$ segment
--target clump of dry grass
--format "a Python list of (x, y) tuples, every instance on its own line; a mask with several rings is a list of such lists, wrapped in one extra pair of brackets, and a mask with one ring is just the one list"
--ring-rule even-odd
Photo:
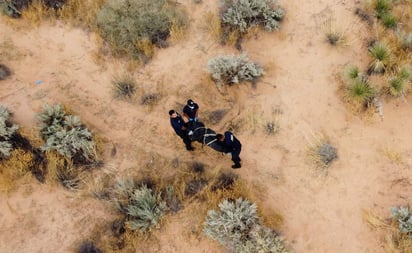
[(153, 106), (157, 104), (160, 100), (162, 98), (162, 94), (160, 93), (147, 93), (149, 94), (142, 95), (141, 98), (141, 104), (147, 106)]
[(136, 82), (132, 75), (126, 73), (120, 76), (116, 76), (112, 82), (113, 88), (114, 97), (120, 99), (131, 100), (134, 95), (136, 92), (137, 87)]
[(55, 151), (47, 151), (46, 154), (47, 164), (46, 169), (47, 167), (47, 173), (46, 180), (50, 183), (56, 182), (60, 182), (64, 187), (70, 190), (74, 190), (79, 189), (84, 177), (82, 168), (74, 166), (72, 160), (59, 154)]
[(326, 40), (330, 45), (335, 46), (343, 45), (347, 42), (347, 38), (346, 31), (344, 28), (340, 27), (337, 25), (335, 20), (331, 17), (329, 17), (325, 22), (323, 26), (323, 28)]
[(9, 158), (5, 160), (0, 160), (0, 191), (10, 192), (17, 188), (19, 179), (27, 175), (29, 175), (31, 168), (34, 164), (34, 158), (32, 154), (22, 149), (18, 148), (13, 150)]

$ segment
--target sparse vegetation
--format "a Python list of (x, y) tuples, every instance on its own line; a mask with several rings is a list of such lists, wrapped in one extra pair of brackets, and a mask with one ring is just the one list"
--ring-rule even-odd
[(10, 70), (6, 65), (2, 64), (0, 64), (0, 80), (4, 80), (5, 79), (9, 76), (11, 75), (11, 71)]
[(284, 17), (285, 13), (275, 0), (221, 0), (221, 21), (223, 33), (222, 38), (223, 42), (227, 41), (231, 34), (237, 34), (237, 43), (239, 48), (242, 37), (248, 30), (250, 28), (254, 26), (262, 26), (269, 31), (278, 30), (280, 27), (280, 22)]
[(7, 108), (1, 105), (0, 106), (0, 159), (8, 158), (10, 155), (13, 149), (13, 144), (12, 139), (19, 127), (17, 125), (10, 123), (9, 119), (10, 115), (10, 114)]
[(103, 7), (97, 17), (97, 24), (101, 35), (112, 47), (115, 53), (122, 55), (127, 55), (132, 58), (146, 61), (152, 57), (154, 52), (153, 47), (165, 47), (168, 45), (167, 40), (170, 35), (170, 30), (173, 24), (179, 27), (185, 26), (187, 22), (187, 18), (183, 11), (177, 8), (177, 6), (164, 0), (137, 0), (133, 1), (127, 0), (109, 0)]
[(371, 87), (367, 79), (359, 78), (358, 78), (351, 82), (348, 86), (348, 94), (347, 96), (350, 102), (354, 105), (358, 107), (368, 106), (367, 105), (375, 95), (376, 93), (375, 88)]
[(315, 141), (309, 146), (308, 151), (308, 156), (313, 163), (318, 167), (321, 168), (325, 168), (329, 167), (332, 162), (338, 158), (337, 151), (337, 150), (330, 142), (327, 138), (323, 136), (320, 136), (315, 139)]
[(90, 241), (86, 241), (81, 244), (78, 250), (78, 253), (103, 253), (103, 251), (96, 247), (94, 243), (95, 242)]
[(401, 233), (410, 234), (412, 233), (412, 211), (408, 209), (410, 208), (407, 206), (402, 206), (398, 207), (395, 207), (391, 208), (391, 218), (395, 220), (397, 222), (399, 230)]
[(96, 162), (97, 158), (96, 150), (96, 146), (92, 138), (92, 134), (85, 126), (81, 124), (80, 119), (76, 116), (68, 115), (62, 105), (58, 104), (54, 106), (45, 106), (43, 112), (38, 115), (40, 123), (40, 133), (45, 143), (42, 148), (44, 151), (54, 150), (63, 156), (72, 160), (76, 164), (88, 164)]
[(407, 49), (412, 50), (412, 32), (411, 32), (407, 34), (402, 36), (402, 46)]
[(207, 66), (209, 73), (211, 73), (213, 79), (219, 87), (224, 84), (229, 85), (236, 83), (240, 83), (244, 81), (254, 81), (263, 74), (263, 70), (258, 64), (251, 62), (245, 54), (238, 56), (231, 55), (214, 58), (209, 60)]
[(375, 0), (373, 3), (373, 7), (375, 11), (375, 15), (379, 18), (381, 18), (389, 12), (392, 8), (392, 0)]
[(208, 211), (207, 219), (204, 224), (204, 231), (206, 235), (224, 245), (235, 252), (265, 252), (284, 253), (288, 252), (283, 243), (283, 240), (272, 230), (259, 224), (261, 219), (258, 217), (256, 205), (249, 202), (249, 201), (240, 198), (234, 201), (225, 200), (219, 204), (219, 211), (213, 210)]
[(346, 39), (345, 32), (345, 31), (338, 27), (336, 23), (332, 18), (328, 18), (325, 23), (324, 26), (324, 31), (326, 39), (326, 40), (330, 45), (335, 46), (344, 44)]
[(120, 181), (117, 185), (118, 198), (116, 203), (120, 211), (121, 211), (127, 216), (127, 224), (130, 229), (145, 232), (158, 227), (161, 219), (165, 213), (166, 209), (166, 203), (161, 199), (161, 195), (156, 193), (145, 185), (137, 186), (133, 181)]
[(409, 91), (410, 87), (410, 81), (412, 77), (412, 73), (409, 67), (402, 67), (397, 74), (397, 76), (391, 77), (389, 81), (389, 85), (388, 87), (390, 96), (391, 95), (397, 97), (405, 95)]
[(131, 75), (126, 74), (122, 76), (116, 77), (113, 81), (112, 80), (114, 97), (120, 99), (124, 99), (128, 100), (132, 98), (136, 91), (136, 83), (134, 79)]
[(390, 53), (389, 49), (386, 44), (385, 44), (381, 42), (376, 42), (369, 48), (369, 52), (372, 57), (373, 57), (373, 61), (370, 63), (370, 67), (369, 70), (374, 73), (381, 73), (385, 72), (385, 70), (388, 64), (390, 57)]
[(150, 93), (143, 95), (141, 98), (141, 103), (142, 105), (151, 106), (156, 105), (160, 100), (162, 96), (160, 93)]
[(395, 16), (391, 13), (385, 13), (381, 18), (382, 24), (387, 28), (395, 28), (397, 24), (397, 20)]
[(2, 10), (3, 14), (4, 14), (11, 17), (16, 18), (20, 17), (21, 15), (22, 10), (27, 8), (30, 4), (33, 1), (31, 0), (1, 0), (0, 2), (0, 6)]

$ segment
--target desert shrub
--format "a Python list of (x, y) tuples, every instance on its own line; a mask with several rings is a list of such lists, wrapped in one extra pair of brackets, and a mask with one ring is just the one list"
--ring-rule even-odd
[(166, 208), (166, 204), (161, 199), (160, 194), (157, 194), (150, 189), (143, 185), (142, 187), (134, 189), (131, 195), (127, 206), (126, 207), (127, 212), (128, 220), (127, 224), (131, 230), (136, 230), (144, 232), (150, 230), (151, 228), (158, 227), (161, 219), (165, 212)]
[(375, 11), (375, 15), (379, 18), (381, 18), (389, 12), (392, 8), (392, 0), (375, 0), (373, 3), (373, 7)]
[(407, 34), (402, 36), (402, 45), (403, 47), (408, 49), (412, 49), (412, 32), (411, 32)]
[(222, 25), (230, 27), (231, 30), (237, 30), (244, 34), (251, 26), (262, 25), (265, 29), (269, 31), (277, 30), (281, 27), (279, 23), (284, 17), (284, 11), (277, 5), (275, 0), (221, 0), (222, 4), (221, 15)]
[(113, 87), (114, 98), (125, 99), (131, 99), (134, 94), (135, 94), (136, 90), (136, 83), (134, 79), (131, 75), (122, 75), (124, 76), (114, 77), (116, 78), (112, 81)]
[(5, 79), (9, 76), (11, 75), (11, 71), (10, 70), (6, 65), (2, 64), (0, 64), (0, 80), (4, 80)]
[(260, 225), (260, 219), (257, 214), (257, 209), (255, 204), (252, 204), (248, 201), (240, 198), (235, 201), (224, 200), (219, 205), (219, 211), (213, 210), (208, 211), (208, 215), (204, 224), (204, 231), (206, 235), (213, 239), (218, 241), (230, 249), (234, 252), (262, 252), (285, 253), (287, 252), (282, 239), (272, 230), (264, 226)]
[(164, 0), (109, 0), (103, 7), (97, 16), (97, 24), (101, 35), (112, 47), (115, 52), (122, 55), (129, 55), (134, 59), (151, 59), (153, 50), (150, 49), (154, 46), (163, 47), (167, 46), (167, 40), (170, 35), (170, 30), (173, 23), (179, 27), (185, 26), (187, 22), (186, 15), (176, 7)]
[(40, 123), (40, 131), (41, 137), (45, 140), (45, 144), (41, 148), (46, 151), (53, 150), (57, 151), (59, 154), (70, 159), (75, 163), (84, 164), (96, 162), (96, 148), (90, 131), (85, 126), (81, 124), (80, 120), (77, 116), (69, 115), (66, 113), (62, 105), (59, 104), (54, 106), (45, 106), (43, 112), (38, 115)]
[(391, 13), (385, 13), (381, 18), (382, 24), (387, 28), (395, 28), (398, 22), (396, 17)]
[(217, 179), (211, 187), (211, 189), (212, 191), (225, 190), (231, 189), (234, 185), (237, 179), (237, 175), (233, 173), (222, 173)]
[(275, 134), (279, 131), (280, 127), (278, 123), (273, 121), (269, 121), (271, 122), (266, 122), (265, 127), (264, 125), (265, 133), (269, 135), (273, 135)]
[(336, 148), (329, 144), (329, 143), (325, 143), (321, 145), (318, 148), (317, 152), (321, 160), (325, 165), (329, 165), (333, 160), (337, 159), (337, 152)]
[(168, 185), (165, 190), (164, 192), (164, 196), (163, 198), (166, 204), (167, 210), (171, 211), (172, 212), (177, 212), (182, 208), (182, 204), (180, 199), (178, 197), (173, 186), (172, 185)]
[(403, 67), (397, 74), (397, 76), (390, 78), (389, 83), (388, 89), (390, 95), (397, 97), (405, 95), (408, 91), (410, 87), (409, 83), (412, 77), (412, 72), (409, 68), (405, 67)]
[(205, 234), (211, 238), (218, 241), (222, 244), (230, 247), (234, 247), (242, 242), (247, 240), (249, 233), (254, 226), (259, 223), (256, 205), (251, 203), (247, 200), (240, 198), (234, 201), (225, 200), (219, 204), (219, 211), (213, 210), (208, 211), (208, 213), (204, 229)]
[(190, 164), (189, 165), (189, 170), (192, 172), (200, 174), (203, 174), (205, 170), (205, 164), (204, 164), (200, 162), (194, 162)]
[(9, 121), (10, 114), (7, 108), (1, 105), (0, 106), (0, 158), (7, 158), (11, 155), (10, 154), (13, 149), (13, 144), (12, 139), (18, 129), (18, 125), (12, 124)]
[(230, 55), (213, 58), (209, 60), (207, 66), (209, 73), (211, 73), (213, 79), (219, 87), (221, 84), (226, 84), (230, 85), (235, 83), (239, 83), (243, 81), (254, 81), (263, 74), (263, 70), (258, 64), (251, 62), (245, 54), (238, 56)]
[(207, 185), (207, 181), (204, 179), (191, 179), (186, 183), (185, 190), (184, 192), (186, 196), (193, 196), (197, 194), (199, 192)]
[(411, 233), (412, 231), (412, 211), (408, 209), (410, 208), (407, 206), (405, 207), (401, 206), (399, 207), (395, 207), (391, 208), (391, 216), (399, 225), (399, 231), (402, 233)]
[(370, 86), (369, 82), (365, 79), (356, 79), (351, 83), (350, 83), (347, 89), (348, 89), (348, 98), (353, 104), (362, 106), (367, 105), (368, 102), (375, 96), (376, 92), (374, 88)]
[(385, 44), (381, 42), (376, 42), (370, 47), (369, 48), (369, 52), (372, 57), (373, 57), (373, 61), (370, 64), (369, 71), (375, 73), (383, 73), (385, 70), (389, 61), (390, 57), (390, 53), (389, 49), (386, 44)]
[(94, 243), (90, 241), (84, 241), (80, 246), (78, 250), (78, 253), (102, 253), (103, 251), (96, 247)]
[(371, 16), (370, 17), (369, 13), (358, 7), (358, 8), (355, 9), (355, 14), (362, 20), (366, 22), (367, 22), (368, 25), (372, 25), (373, 24), (373, 20)]
[(16, 18), (20, 17), (21, 15), (21, 11), (24, 9), (28, 8), (28, 7), (32, 1), (33, 0), (0, 0), (0, 7), (1, 7), (4, 14), (11, 17)]
[(276, 232), (269, 228), (262, 226), (258, 225), (253, 228), (249, 234), (250, 239), (241, 244), (236, 246), (235, 252), (240, 253), (262, 253), (260, 252), (269, 253), (285, 253), (289, 252), (285, 246), (284, 241)]
[(45, 5), (46, 6), (50, 8), (52, 8), (56, 10), (61, 9), (64, 5), (66, 2), (66, 0), (42, 0)]
[(360, 78), (361, 77), (361, 73), (358, 66), (352, 65), (351, 65), (345, 70), (344, 75), (344, 76), (348, 81), (352, 81)]
[(160, 100), (162, 96), (162, 94), (160, 93), (149, 93), (141, 96), (141, 101), (139, 102), (143, 105), (149, 106), (153, 106), (157, 104)]

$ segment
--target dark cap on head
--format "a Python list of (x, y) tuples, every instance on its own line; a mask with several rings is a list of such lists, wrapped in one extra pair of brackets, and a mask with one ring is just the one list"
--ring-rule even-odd
[(187, 105), (193, 106), (194, 102), (192, 99), (190, 99), (187, 101)]
[(170, 116), (175, 113), (175, 110), (170, 110), (169, 113)]

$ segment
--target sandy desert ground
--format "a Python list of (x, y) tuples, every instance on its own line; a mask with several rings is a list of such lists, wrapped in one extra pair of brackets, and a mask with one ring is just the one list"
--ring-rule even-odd
[[(383, 121), (376, 115), (363, 115), (352, 111), (342, 99), (339, 78), (346, 64), (355, 63), (365, 66), (369, 61), (365, 44), (369, 34), (369, 28), (353, 14), (359, 2), (342, 0), (280, 1), (287, 14), (280, 31), (272, 33), (260, 31), (243, 41), (243, 49), (252, 60), (264, 67), (265, 74), (255, 87), (249, 84), (235, 85), (218, 92), (206, 69), (207, 60), (218, 55), (238, 53), (235, 48), (220, 45), (206, 30), (205, 15), (208, 11), (218, 13), (217, 0), (196, 4), (188, 0), (180, 0), (190, 12), (190, 26), (185, 39), (157, 52), (151, 62), (132, 71), (139, 85), (138, 94), (161, 93), (159, 104), (150, 107), (141, 105), (138, 100), (129, 102), (112, 99), (111, 84), (113, 76), (126, 70), (126, 63), (120, 59), (111, 58), (103, 63), (95, 60), (99, 52), (97, 35), (90, 32), (58, 22), (52, 24), (44, 22), (37, 26), (28, 25), (21, 20), (11, 22), (6, 16), (0, 16), (0, 61), (13, 69), (13, 75), (0, 83), (1, 104), (7, 106), (13, 114), (12, 120), (28, 132), (36, 132), (36, 114), (46, 104), (62, 103), (70, 107), (93, 132), (106, 140), (103, 146), (103, 168), (93, 171), (96, 180), (103, 172), (125, 177), (148, 168), (148, 164), (160, 157), (162, 161), (171, 161), (176, 158), (184, 162), (199, 161), (216, 171), (232, 171), (230, 158), (202, 148), (196, 144), (196, 151), (188, 153), (169, 125), (168, 109), (175, 108), (179, 110), (189, 97), (200, 104), (200, 118), (209, 112), (223, 108), (228, 112), (220, 123), (208, 126), (220, 132), (228, 128), (230, 122), (243, 122), (235, 134), (243, 143), (242, 155), (243, 167), (235, 172), (256, 194), (260, 210), (273, 210), (284, 218), (279, 230), (286, 240), (292, 252), (385, 253), (383, 234), (368, 227), (363, 217), (364, 210), (388, 219), (390, 207), (409, 204), (412, 192), (411, 95), (403, 99), (383, 98), (384, 116)], [(56, 185), (39, 183), (32, 177), (22, 179), (17, 190), (0, 194), (0, 252), (73, 252), (80, 241), (89, 238), (97, 227), (114, 219), (116, 212), (106, 203), (93, 198), (85, 189), (73, 192)], [(194, 224), (190, 210), (185, 209), (169, 218), (148, 242), (135, 252), (225, 252), (224, 248), (197, 231), (200, 224)], [(305, 154), (308, 147), (320, 133), (328, 137), (337, 149), (339, 158), (323, 173), (313, 167)], [(325, 41), (324, 24), (331, 16), (348, 36), (348, 45), (333, 47)], [(275, 120), (281, 128), (274, 136), (264, 133), (264, 123)], [(165, 163), (160, 172), (173, 176), (173, 167)], [(387, 154), (388, 150), (399, 154), (400, 160), (391, 160)], [(112, 147), (116, 147), (116, 155), (110, 155)], [(93, 183), (92, 177), (86, 183)]]

